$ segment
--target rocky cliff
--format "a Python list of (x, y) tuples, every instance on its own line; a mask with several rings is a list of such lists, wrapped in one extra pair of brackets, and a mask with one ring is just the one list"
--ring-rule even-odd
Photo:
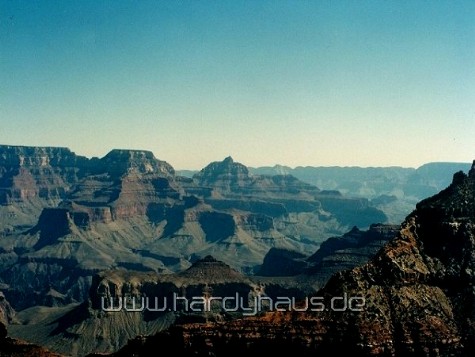
[(332, 237), (323, 242), (317, 251), (307, 259), (308, 265), (305, 274), (317, 275), (321, 277), (322, 281), (326, 281), (334, 274), (340, 271), (353, 268), (364, 264), (374, 256), (381, 248), (385, 244), (392, 239), (397, 236), (400, 226), (396, 225), (372, 224), (368, 230), (361, 230), (355, 227), (340, 237)]
[(323, 242), (315, 253), (309, 256), (293, 251), (283, 249), (273, 248), (266, 254), (262, 265), (257, 272), (258, 275), (269, 276), (295, 276), (301, 274), (318, 276), (320, 281), (325, 282), (335, 273), (346, 269), (350, 269), (364, 264), (372, 258), (384, 244), (396, 236), (400, 226), (379, 224), (373, 224), (366, 230), (361, 230), (356, 227), (354, 227), (348, 232), (341, 236), (329, 238)]
[(362, 356), (378, 355), (399, 356), (436, 356), (471, 355), (475, 347), (475, 293), (473, 287), (475, 278), (475, 161), (467, 176), (463, 171), (456, 173), (450, 186), (438, 194), (419, 203), (415, 211), (408, 216), (393, 240), (387, 243), (369, 263), (334, 275), (323, 289), (313, 296), (314, 300), (300, 305), (304, 312), (292, 308), (286, 309), (291, 311), (273, 311), (262, 316), (225, 323), (185, 324), (148, 338), (135, 339), (116, 356), (133, 353), (141, 357), (145, 351), (159, 345), (187, 355), (212, 355), (219, 356), (244, 353), (255, 355), (265, 352), (293, 353), (304, 356), (346, 354)]
[(89, 167), (89, 160), (84, 157), (78, 156), (66, 148), (44, 147), (32, 147), (10, 146), (0, 145), (0, 204), (4, 205), (28, 200), (36, 198), (42, 199), (48, 202), (57, 202), (65, 197), (65, 194), (71, 185), (78, 181)]

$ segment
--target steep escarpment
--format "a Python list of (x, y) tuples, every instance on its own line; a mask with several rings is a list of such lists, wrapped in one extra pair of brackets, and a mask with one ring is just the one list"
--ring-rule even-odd
[(14, 202), (22, 201), (36, 198), (40, 198), (46, 201), (56, 201), (62, 199), (70, 186), (81, 178), (90, 167), (90, 161), (84, 157), (78, 156), (66, 148), (8, 146), (0, 145), (0, 204), (5, 205)]
[(174, 169), (166, 162), (156, 159), (152, 152), (136, 150), (113, 150), (101, 159), (96, 158), (90, 159), (76, 155), (67, 148), (10, 146), (0, 145), (0, 205), (10, 205), (16, 202), (36, 204), (37, 208), (54, 206), (64, 199), (69, 199), (88, 206), (107, 206), (119, 199), (118, 206), (124, 205), (135, 194), (148, 191), (136, 185), (136, 181), (140, 181), (141, 174), (147, 176), (145, 180), (152, 189), (165, 184), (160, 181), (174, 176)]
[(4, 325), (7, 325), (15, 320), (15, 312), (14, 310), (6, 299), (3, 293), (0, 292), (0, 323)]
[(59, 238), (71, 233), (71, 226), (73, 223), (74, 212), (73, 215), (66, 209), (62, 208), (45, 208), (42, 212), (39, 218), (38, 223), (32, 230), (31, 233), (34, 234), (40, 232), (38, 240), (34, 247), (36, 249), (40, 249), (47, 245), (54, 244)]
[[(250, 174), (245, 166), (228, 158), (220, 162), (211, 163), (192, 179), (177, 177), (173, 168), (166, 162), (158, 159), (150, 151), (136, 150), (113, 150), (102, 158), (87, 159), (62, 148), (38, 148), (2, 146), (3, 158), (0, 170), (6, 196), (19, 198), (0, 206), (0, 232), (4, 238), (0, 242), (0, 259), (3, 268), (0, 277), (4, 285), (3, 291), (16, 308), (26, 308), (40, 303), (51, 306), (80, 302), (85, 298), (94, 274), (105, 269), (125, 268), (143, 271), (163, 272), (168, 270), (177, 271), (190, 266), (193, 261), (210, 254), (241, 271), (252, 272), (261, 264), (266, 253), (272, 248), (292, 250), (310, 255), (325, 238), (336, 232), (346, 232), (348, 222), (354, 225), (367, 224), (359, 218), (370, 207), (359, 199), (346, 198), (336, 192), (324, 192), (289, 175), (263, 176)], [(47, 200), (40, 192), (43, 188), (55, 193), (62, 186), (61, 194)], [(15, 180), (20, 180), (27, 191), (15, 196)], [(383, 220), (382, 212), (376, 211), (371, 220)], [(338, 207), (346, 213), (340, 215)]]
[(98, 219), (106, 223), (118, 219), (126, 219), (138, 215), (145, 216), (151, 205), (161, 203), (168, 200), (176, 200), (180, 198), (180, 189), (174, 182), (174, 170), (171, 165), (154, 157), (153, 153), (148, 151), (132, 150), (113, 150), (99, 160), (100, 164), (93, 174), (89, 175), (72, 187), (67, 196), (67, 200), (75, 204), (75, 209), (87, 213), (92, 221)]
[[(154, 227), (149, 223), (147, 212), (152, 205), (171, 205), (175, 202), (184, 205), (177, 188), (173, 183), (174, 170), (170, 165), (155, 158), (151, 152), (132, 150), (113, 150), (102, 159), (78, 157), (67, 149), (59, 148), (38, 148), (1, 146), (0, 177), (6, 197), (17, 197), (16, 201), (9, 200), (0, 205), (0, 231), (2, 235), (0, 255), (3, 269), (0, 274), (6, 296), (20, 309), (36, 305), (54, 305), (82, 301), (86, 298), (92, 276), (100, 270), (121, 266), (143, 270), (158, 271), (164, 270), (163, 263), (157, 259), (142, 257), (132, 250), (143, 247), (154, 233)], [(19, 181), (29, 185), (22, 194), (15, 194)], [(59, 186), (62, 194), (53, 197), (42, 195), (43, 191), (53, 192)]]
[(302, 356), (352, 353), (359, 356), (384, 355), (398, 356), (469, 355), (473, 352), (475, 337), (474, 323), (475, 297), (473, 286), (475, 282), (475, 161), (467, 176), (464, 172), (455, 173), (451, 186), (436, 195), (420, 202), (414, 212), (409, 215), (397, 233), (395, 238), (387, 243), (370, 262), (362, 266), (338, 273), (332, 277), (325, 287), (300, 306), (305, 311), (299, 311), (294, 307), (279, 311), (270, 312), (262, 316), (226, 323), (184, 324), (146, 339), (137, 339), (117, 354), (134, 352), (139, 355), (159, 342), (162, 347), (175, 348), (184, 353), (203, 355), (211, 353), (217, 356), (223, 356), (229, 353), (257, 353), (265, 351), (292, 351)]
[(201, 187), (211, 187), (218, 192), (227, 192), (240, 191), (249, 187), (252, 185), (253, 181), (246, 166), (235, 162), (231, 157), (227, 157), (221, 162), (215, 162), (211, 163), (194, 176), (194, 178)]
[(109, 173), (114, 177), (120, 177), (127, 173), (154, 173), (164, 177), (171, 177), (175, 175), (175, 171), (171, 165), (164, 161), (156, 159), (152, 152), (143, 150), (134, 150), (114, 149), (101, 159), (101, 163), (105, 171)]
[(32, 147), (0, 145), (0, 237), (24, 231), (34, 226), (44, 207), (56, 207), (59, 202), (65, 198), (70, 187), (81, 180), (94, 165), (95, 160), (89, 160), (83, 156), (78, 156), (66, 148), (50, 147)]

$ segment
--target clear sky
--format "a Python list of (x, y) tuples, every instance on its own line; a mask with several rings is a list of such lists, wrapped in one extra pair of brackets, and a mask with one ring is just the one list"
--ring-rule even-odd
[(114, 148), (147, 149), (178, 169), (200, 169), (210, 162), (224, 159), (228, 155), (248, 166), (281, 164), (291, 166), (416, 166), (433, 161), (471, 162), (475, 157), (475, 1), (262, 1), (144, 1), (68, 1), (0, 0), (0, 144), (51, 146), (66, 146), (78, 154), (101, 157)]

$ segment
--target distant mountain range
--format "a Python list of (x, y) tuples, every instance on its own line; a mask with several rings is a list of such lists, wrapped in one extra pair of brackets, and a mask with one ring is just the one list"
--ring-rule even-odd
[[(322, 190), (331, 191), (336, 191), (346, 196), (364, 198), (369, 200), (371, 205), (383, 211), (389, 223), (398, 224), (415, 208), (416, 203), (425, 198), (435, 194), (450, 184), (452, 173), (459, 171), (469, 171), (471, 163), (441, 162), (434, 162), (425, 164), (416, 169), (412, 168), (394, 166), (390, 167), (326, 167), (322, 166), (314, 167), (309, 166), (292, 168), (286, 166), (278, 165), (271, 167), (248, 168), (251, 174), (262, 175), (290, 175), (304, 182), (317, 186)], [(198, 171), (186, 170), (178, 170), (177, 174), (189, 177), (193, 176)]]
[(389, 167), (297, 167), (293, 169), (283, 166), (251, 168), (250, 172), (257, 174), (290, 174), (301, 180), (315, 185), (324, 190), (337, 190), (344, 194), (355, 195), (372, 199), (382, 195), (393, 195), (399, 198), (412, 196), (417, 199), (423, 199), (438, 192), (451, 183), (451, 174), (461, 170), (465, 172), (470, 169), (472, 163), (434, 162), (425, 164), (416, 169), (393, 166)]
[[(278, 165), (270, 167), (247, 168), (251, 174), (262, 175), (291, 175), (305, 182), (316, 186), (323, 190), (337, 190), (343, 194), (373, 199), (382, 195), (393, 195), (398, 198), (411, 197), (418, 199), (423, 199), (438, 192), (451, 183), (451, 174), (461, 170), (465, 172), (470, 169), (472, 163), (440, 162), (425, 163), (418, 168), (411, 168), (395, 166), (387, 167), (366, 167), (348, 166), (344, 167), (332, 166), (311, 166), (291, 168), (286, 166)], [(177, 170), (176, 174), (188, 177), (195, 175), (198, 171), (188, 170)]]

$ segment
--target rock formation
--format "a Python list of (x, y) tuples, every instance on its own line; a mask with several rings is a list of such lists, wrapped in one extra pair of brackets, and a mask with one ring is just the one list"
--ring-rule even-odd
[(271, 248), (264, 258), (263, 264), (255, 274), (262, 276), (272, 276), (276, 277), (281, 276), (294, 276), (303, 273), (308, 266), (306, 259), (309, 257), (301, 253), (294, 251), (276, 248)]
[(257, 272), (257, 275), (268, 276), (295, 276), (299, 274), (303, 274), (315, 276), (319, 276), (319, 280), (326, 282), (333, 274), (346, 269), (350, 269), (364, 264), (377, 253), (378, 250), (388, 241), (395, 237), (400, 227), (395, 225), (374, 224), (367, 230), (360, 230), (356, 226), (342, 236), (338, 237), (331, 237), (322, 243), (317, 251), (309, 257), (298, 252), (284, 249), (273, 248), (266, 254), (262, 265)]
[(334, 274), (340, 271), (353, 268), (364, 264), (378, 252), (383, 245), (396, 236), (401, 226), (394, 225), (374, 224), (367, 230), (361, 230), (355, 227), (340, 237), (332, 237), (323, 242), (318, 250), (307, 259), (308, 265), (305, 273), (308, 274), (321, 276), (322, 281), (326, 281)]
[(31, 200), (37, 198), (47, 202), (57, 202), (64, 198), (69, 187), (80, 179), (89, 165), (89, 160), (84, 157), (77, 156), (66, 148), (42, 147), (43, 148), (32, 147), (8, 146), (0, 145), (0, 203), (2, 205)]

